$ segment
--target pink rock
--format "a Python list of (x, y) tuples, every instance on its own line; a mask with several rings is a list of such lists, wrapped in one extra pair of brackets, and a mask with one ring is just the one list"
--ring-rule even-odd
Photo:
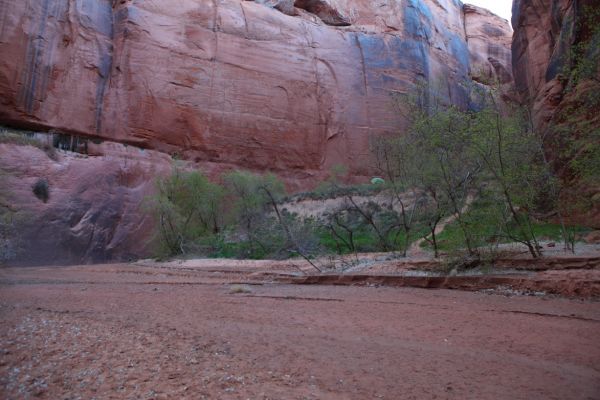
[[(492, 53), (486, 51), (481, 57), (470, 54), (480, 47), (467, 45), (460, 3), (450, 0), (434, 0), (393, 2), (313, 0), (295, 0), (297, 16), (286, 15), (290, 4), (283, 0), (260, 1), (274, 8), (253, 1), (227, 0), (216, 2), (191, 0), (147, 2), (96, 0), (0, 0), (3, 21), (0, 33), (0, 122), (23, 127), (50, 128), (177, 154), (189, 160), (279, 172), (304, 184), (313, 183), (335, 164), (346, 164), (354, 179), (366, 180), (374, 173), (368, 145), (374, 137), (401, 129), (405, 122), (395, 108), (391, 95), (410, 91), (417, 80), (445, 82), (450, 100), (462, 106), (470, 101), (461, 82), (468, 77), (471, 59), (483, 60)], [(352, 26), (332, 26), (328, 16), (348, 17)], [(501, 22), (486, 16), (500, 32)], [(505, 46), (502, 35), (497, 46)]]
[(512, 40), (512, 29), (506, 20), (481, 7), (465, 4), (463, 8), (465, 21), (465, 28), (470, 57), (470, 74), (473, 79), (480, 82), (488, 83), (496, 80), (503, 85), (512, 81), (511, 53), (510, 48)]
[[(23, 223), (19, 229), (21, 251), (17, 260), (19, 264), (94, 263), (110, 260), (124, 260), (152, 254), (153, 222), (147, 211), (145, 198), (154, 192), (154, 183), (156, 178), (170, 173), (172, 166), (170, 157), (160, 153), (114, 143), (103, 143), (103, 156), (88, 157), (75, 153), (59, 152), (57, 160), (50, 159), (42, 150), (29, 146), (0, 144), (0, 169), (5, 171), (2, 189), (13, 205)], [(46, 204), (32, 194), (32, 186), (39, 178), (47, 180), (49, 187), (49, 198)]]
[[(0, 123), (22, 128), (54, 130), (115, 143), (89, 144), (90, 158), (68, 155), (55, 162), (33, 147), (15, 148), (0, 145), (0, 166), (12, 171), (16, 202), (31, 213), (31, 224), (24, 233), (29, 263), (90, 262), (148, 255), (151, 225), (142, 208), (143, 198), (153, 190), (155, 177), (170, 172), (171, 154), (189, 161), (213, 177), (231, 168), (275, 171), (292, 189), (307, 188), (325, 177), (332, 165), (345, 164), (351, 180), (368, 183), (375, 173), (369, 145), (375, 137), (403, 130), (407, 122), (394, 105), (393, 96), (412, 91), (416, 82), (442, 83), (452, 104), (467, 106), (471, 100), (464, 84), (476, 65), (506, 81), (502, 71), (507, 68), (506, 23), (478, 9), (463, 7), (455, 0), (347, 1), (321, 0), (119, 1), (105, 0), (0, 0)], [(40, 176), (50, 181), (50, 202), (43, 204), (31, 194), (31, 184)]]
[[(567, 206), (566, 214), (570, 223), (596, 227), (600, 227), (600, 203), (593, 200), (600, 195), (598, 183), (578, 181), (582, 171), (574, 171), (571, 167), (586, 159), (584, 155), (598, 139), (597, 127), (600, 127), (600, 106), (595, 99), (600, 91), (600, 38), (597, 28), (600, 24), (599, 4), (597, 0), (581, 0), (576, 2), (568, 0), (514, 0), (512, 23), (515, 30), (512, 46), (513, 68), (515, 83), (521, 103), (531, 108), (531, 122), (535, 131), (544, 138), (547, 155), (552, 162), (564, 185), (561, 202)], [(584, 172), (596, 166), (588, 165), (582, 168)]]

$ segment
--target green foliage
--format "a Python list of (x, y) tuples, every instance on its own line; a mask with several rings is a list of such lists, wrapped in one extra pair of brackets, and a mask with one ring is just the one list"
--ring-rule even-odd
[[(407, 131), (392, 137), (385, 138), (374, 145), (379, 167), (397, 196), (401, 207), (401, 223), (408, 238), (416, 219), (429, 229), (426, 239), (431, 241), (437, 253), (436, 230), (442, 220), (452, 215), (458, 222), (462, 232), (463, 240), (469, 253), (475, 252), (470, 233), (463, 221), (463, 210), (477, 188), (475, 181), (481, 169), (481, 163), (474, 157), (470, 157), (470, 147), (473, 137), (471, 126), (471, 114), (455, 107), (446, 105), (444, 95), (427, 86), (418, 86), (415, 92), (398, 101), (400, 110), (404, 112), (410, 123)], [(414, 204), (403, 204), (399, 194), (412, 189), (415, 199)]]
[(271, 258), (284, 258), (294, 255), (312, 256), (318, 252), (318, 240), (315, 234), (314, 221), (299, 219), (295, 216), (280, 210), (277, 205), (285, 195), (284, 184), (272, 174), (259, 175), (246, 171), (235, 171), (225, 174), (222, 178), (223, 184), (212, 183), (204, 175), (197, 171), (183, 171), (175, 167), (171, 176), (157, 180), (157, 195), (149, 200), (149, 206), (156, 216), (161, 255), (171, 256), (185, 254), (205, 255), (211, 257), (232, 257), (256, 259)]
[[(346, 204), (335, 210), (325, 218), (325, 223), (321, 229), (320, 236), (323, 245), (327, 248), (340, 254), (352, 253), (361, 251), (366, 252), (381, 250), (380, 241), (372, 225), (370, 225), (356, 207)], [(362, 211), (371, 215), (377, 220), (382, 220), (379, 216), (380, 209), (376, 204), (373, 203), (362, 206)], [(386, 236), (386, 240), (391, 239)]]
[(584, 147), (578, 157), (572, 159), (570, 165), (582, 184), (599, 185), (600, 181), (600, 129), (595, 131), (592, 136), (593, 140), (585, 144)]
[(22, 218), (13, 207), (7, 176), (4, 172), (0, 170), (0, 265), (15, 258), (19, 251), (19, 224)]
[(167, 255), (185, 254), (190, 252), (199, 251), (201, 246), (210, 242), (211, 237), (220, 233), (223, 223), (223, 205), (224, 191), (220, 186), (212, 183), (202, 174), (196, 171), (189, 172), (174, 168), (173, 173), (168, 178), (157, 180), (157, 196), (150, 200), (150, 206), (156, 215), (162, 252)]
[[(464, 110), (445, 103), (445, 97), (429, 87), (419, 87), (415, 93), (408, 96), (399, 103), (411, 122), (408, 131), (393, 137), (384, 139), (374, 147), (380, 167), (395, 193), (412, 189), (417, 200), (408, 213), (403, 209), (403, 225), (408, 233), (415, 220), (428, 227), (430, 232), (424, 237), (434, 249), (465, 248), (470, 258), (477, 258), (480, 254), (480, 246), (500, 238), (525, 244), (534, 258), (540, 256), (533, 215), (544, 206), (548, 210), (556, 209), (557, 199), (557, 181), (545, 158), (541, 138), (528, 129), (524, 113), (518, 109), (509, 110), (508, 116), (498, 109), (495, 90), (480, 94), (481, 107), (478, 111)], [(436, 229), (443, 220), (455, 221), (444, 230), (443, 243), (437, 243), (440, 239), (436, 234)], [(477, 210), (486, 210), (482, 213), (470, 211), (472, 199), (478, 199)], [(415, 209), (419, 215), (414, 218)]]
[[(494, 201), (477, 199), (463, 215), (463, 224), (469, 232), (473, 246), (478, 247), (485, 246), (490, 241), (494, 241), (498, 240), (498, 215), (497, 215)], [(443, 231), (437, 237), (439, 249), (446, 252), (464, 248), (464, 235), (461, 227), (457, 221), (453, 221), (445, 227)], [(427, 242), (423, 242), (422, 246), (427, 247), (431, 246)]]
[(224, 185), (228, 193), (228, 197), (231, 201), (233, 214), (234, 218), (241, 221), (249, 230), (260, 220), (269, 209), (270, 204), (269, 193), (273, 195), (276, 201), (280, 201), (286, 192), (283, 184), (275, 175), (271, 174), (260, 175), (247, 171), (238, 171), (228, 172), (223, 178)]
[(283, 199), (287, 201), (298, 201), (310, 199), (315, 200), (322, 200), (338, 198), (350, 195), (353, 196), (374, 196), (385, 190), (384, 185), (368, 183), (369, 184), (357, 184), (353, 185), (339, 184), (333, 184), (328, 180), (321, 183), (312, 191), (297, 193)]
[[(543, 240), (550, 240), (559, 241), (563, 239), (562, 234), (563, 236), (562, 227), (560, 224), (543, 222), (537, 222), (533, 224), (533, 229), (537, 237)], [(575, 235), (579, 236), (583, 235), (591, 230), (589, 227), (581, 226), (571, 226), (570, 228)]]
[[(335, 209), (317, 219), (302, 218), (279, 208), (286, 199), (284, 185), (272, 174), (257, 174), (246, 171), (233, 171), (221, 177), (222, 184), (214, 184), (198, 172), (183, 172), (176, 169), (170, 177), (158, 182), (159, 195), (153, 202), (160, 225), (160, 235), (169, 255), (195, 253), (216, 257), (281, 258), (299, 254), (307, 260), (325, 250), (342, 254), (364, 251), (399, 251), (405, 254), (411, 242), (424, 238), (434, 249), (454, 254), (466, 250), (464, 265), (472, 265), (488, 256), (480, 249), (506, 242), (518, 242), (526, 245), (533, 257), (540, 256), (538, 238), (557, 233), (554, 226), (541, 225), (536, 217), (542, 209), (552, 211), (556, 206), (556, 180), (547, 163), (540, 138), (528, 129), (520, 110), (512, 110), (510, 117), (498, 111), (493, 93), (483, 93), (480, 111), (468, 111), (445, 105), (441, 97), (427, 90), (402, 104), (411, 118), (408, 131), (374, 142), (373, 148), (384, 183), (361, 185), (343, 185), (338, 181), (345, 173), (342, 168), (333, 169), (329, 179), (314, 192), (295, 196), (293, 200), (339, 198)], [(385, 205), (363, 199), (369, 195), (390, 199)], [(441, 224), (448, 224), (440, 235)], [(565, 230), (561, 226), (561, 235), (565, 237)]]
[[(469, 210), (465, 215), (465, 219), (474, 239), (474, 245), (482, 248), (515, 242), (512, 238), (505, 235), (502, 228), (504, 221), (504, 216), (498, 213), (498, 204), (490, 198), (486, 199), (479, 199), (474, 202)], [(438, 244), (441, 251), (452, 254), (463, 247), (463, 239), (461, 230), (457, 222), (452, 222), (446, 226), (444, 230), (438, 235)], [(563, 239), (563, 229), (560, 224), (536, 221), (532, 222), (532, 230), (534, 235), (541, 240), (559, 241)], [(576, 235), (580, 235), (588, 232), (590, 228), (579, 226), (570, 227)], [(509, 222), (510, 229), (516, 229), (516, 225), (514, 221)], [(424, 242), (421, 246), (428, 248), (432, 246), (428, 243)]]
[[(371, 252), (384, 251), (381, 244), (381, 240), (370, 225), (359, 219), (351, 227), (351, 240), (350, 237), (350, 232), (336, 227), (335, 233), (325, 224), (320, 226), (318, 233), (321, 247), (329, 252), (339, 254), (349, 254), (361, 252)], [(385, 238), (386, 242), (391, 245), (391, 250), (396, 250), (401, 249), (403, 244), (407, 239), (404, 232), (399, 228), (391, 232), (388, 232)], [(421, 226), (413, 231), (409, 238), (409, 242), (427, 233), (426, 227)]]
[(282, 247), (286, 237), (271, 214), (271, 195), (276, 203), (283, 197), (285, 191), (283, 183), (273, 174), (260, 175), (246, 171), (232, 171), (224, 176), (223, 180), (231, 207), (229, 211), (230, 218), (235, 224), (242, 235), (241, 239), (242, 243), (235, 246), (242, 252), (240, 256), (251, 258), (263, 258), (269, 255), (273, 255)]
[(600, 8), (592, 6), (584, 6), (575, 29), (576, 38), (575, 43), (571, 45), (570, 54), (571, 56), (570, 71), (566, 71), (569, 78), (569, 87), (572, 88), (578, 84), (581, 80), (592, 78), (597, 74), (600, 66)]
[[(569, 153), (563, 156), (569, 160), (568, 164), (568, 168), (574, 176), (581, 184), (588, 185), (600, 185), (600, 126), (598, 126), (598, 115), (591, 116), (585, 115), (585, 112), (598, 112), (600, 109), (600, 93), (596, 90), (589, 90), (583, 97), (577, 111), (563, 124), (563, 135), (567, 138), (565, 147)], [(592, 97), (596, 97), (594, 103), (590, 104)]]
[(558, 196), (559, 201), (558, 209), (562, 215), (583, 215), (596, 206), (593, 197), (600, 184), (600, 80), (590, 80), (575, 87), (564, 97), (560, 107), (551, 120), (545, 134), (544, 146), (551, 151), (552, 167), (561, 178)]
[(309, 199), (316, 200), (322, 200), (338, 198), (346, 196), (373, 196), (379, 194), (386, 188), (377, 181), (376, 183), (358, 184), (347, 184), (343, 183), (343, 179), (347, 172), (347, 167), (341, 164), (337, 164), (330, 169), (328, 178), (324, 181), (320, 182), (314, 190), (305, 192), (300, 192), (284, 198), (283, 201), (300, 201)]
[(282, 258), (298, 254), (318, 269), (309, 258), (318, 252), (318, 241), (315, 235), (312, 220), (302, 220), (280, 209), (278, 205), (284, 197), (285, 191), (283, 183), (273, 174), (261, 175), (243, 171), (234, 171), (224, 176), (223, 180), (232, 201), (233, 209), (238, 231), (243, 233), (243, 239), (247, 242), (249, 249), (247, 256), (259, 253), (261, 257), (269, 257)]
[(48, 144), (35, 139), (32, 136), (29, 132), (20, 131), (4, 127), (0, 127), (0, 143), (14, 144), (20, 146), (32, 146), (38, 148), (46, 153), (52, 160), (58, 160), (58, 155), (55, 148)]
[(48, 181), (44, 178), (39, 178), (32, 186), (32, 191), (33, 193), (37, 198), (45, 203), (49, 200), (50, 194), (50, 190)]

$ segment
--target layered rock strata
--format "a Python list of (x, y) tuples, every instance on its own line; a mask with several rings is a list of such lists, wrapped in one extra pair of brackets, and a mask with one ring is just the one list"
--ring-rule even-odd
[[(394, 95), (410, 92), (418, 81), (443, 86), (449, 102), (468, 108), (470, 76), (481, 81), (494, 76), (506, 80), (502, 70), (509, 70), (505, 44), (510, 31), (504, 21), (477, 8), (465, 8), (456, 0), (368, 0), (168, 0), (156, 2), (136, 0), (0, 0), (0, 123), (20, 128), (48, 130), (115, 143), (88, 147), (89, 157), (66, 153), (54, 161), (33, 147), (0, 145), (0, 168), (6, 173), (15, 204), (31, 217), (23, 233), (25, 262), (42, 264), (96, 262), (148, 255), (151, 223), (143, 209), (143, 198), (152, 193), (156, 176), (169, 173), (173, 158), (185, 159), (214, 177), (225, 169), (240, 168), (276, 171), (293, 189), (310, 186), (326, 175), (329, 168), (339, 163), (348, 166), (351, 178), (366, 182), (374, 173), (369, 144), (374, 137), (401, 130), (405, 122), (395, 106)], [(44, 204), (32, 195), (30, 186), (42, 177), (50, 183), (50, 200)], [(78, 146), (70, 141), (65, 146), (71, 150)]]
[(455, 0), (396, 1), (336, 0), (254, 0), (187, 0), (158, 2), (97, 0), (0, 0), (0, 122), (20, 127), (54, 129), (154, 149), (199, 162), (214, 162), (261, 170), (285, 171), (299, 181), (312, 181), (335, 164), (346, 164), (354, 177), (372, 173), (368, 145), (373, 137), (400, 129), (404, 123), (392, 100), (393, 94), (409, 92), (416, 82), (423, 80), (443, 85), (451, 102), (464, 106), (470, 102), (465, 83), (472, 69), (492, 69), (486, 62), (491, 56), (504, 67), (507, 61), (504, 43), (510, 30), (500, 22), (472, 22), (495, 17), (470, 11), (463, 15), (462, 4)]

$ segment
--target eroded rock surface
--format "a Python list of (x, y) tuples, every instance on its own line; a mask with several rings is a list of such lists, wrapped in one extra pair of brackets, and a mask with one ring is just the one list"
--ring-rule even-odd
[[(374, 174), (369, 145), (374, 137), (402, 129), (405, 123), (391, 96), (408, 92), (421, 80), (446, 87), (449, 102), (469, 107), (468, 76), (483, 65), (491, 75), (492, 55), (505, 68), (505, 35), (509, 28), (502, 21), (479, 10), (464, 16), (462, 3), (452, 0), (369, 1), (365, 0), (188, 0), (151, 2), (131, 0), (0, 0), (0, 124), (56, 131), (134, 146), (89, 149), (92, 157), (66, 156), (55, 162), (36, 149), (0, 147), (0, 166), (10, 173), (19, 203), (31, 212), (32, 227), (25, 232), (28, 259), (39, 264), (93, 262), (147, 255), (149, 224), (141, 207), (143, 197), (152, 191), (155, 176), (169, 171), (171, 158), (187, 159), (213, 177), (228, 168), (277, 171), (291, 189), (306, 188), (324, 177), (334, 164), (348, 165), (350, 178), (364, 182)], [(31, 186), (40, 175), (50, 181), (51, 199), (46, 205), (31, 195)]]
[[(0, 170), (3, 174), (2, 188), (12, 202), (14, 210), (18, 212), (19, 234), (16, 239), (19, 250), (15, 263), (46, 265), (61, 263), (96, 263), (111, 260), (124, 260), (152, 254), (153, 221), (146, 208), (146, 197), (153, 193), (155, 178), (170, 173), (172, 160), (166, 155), (154, 151), (142, 150), (113, 143), (104, 143), (101, 149), (95, 149), (98, 156), (88, 157), (75, 153), (60, 153), (56, 159), (49, 158), (47, 154), (35, 147), (0, 144)], [(46, 203), (32, 195), (32, 187), (40, 178), (48, 181), (49, 197)]]
[(305, 10), (318, 16), (325, 24), (335, 26), (347, 26), (351, 25), (356, 14), (344, 13), (336, 0), (295, 0), (294, 6)]
[(312, 181), (334, 164), (348, 164), (352, 176), (370, 175), (369, 141), (375, 136), (400, 129), (404, 123), (390, 100), (391, 94), (409, 91), (417, 80), (445, 82), (451, 102), (466, 106), (469, 101), (464, 83), (469, 73), (471, 60), (487, 56), (476, 57), (468, 51), (480, 51), (480, 45), (467, 45), (461, 3), (451, 0), (367, 1), (295, 0), (295, 8), (286, 0), (245, 1), (237, 0), (158, 2), (91, 0), (0, 0), (0, 122), (23, 127), (53, 128), (175, 154), (190, 160), (238, 165), (247, 168), (283, 171), (301, 181)]
[(471, 77), (478, 82), (489, 84), (496, 81), (500, 84), (512, 83), (512, 66), (511, 55), (512, 29), (506, 20), (480, 7), (466, 4), (463, 8), (465, 21), (465, 30), (469, 50)]
[(265, 5), (271, 7), (284, 13), (288, 15), (293, 16), (297, 15), (294, 4), (294, 0), (246, 0), (249, 1), (254, 1), (257, 3)]
[(565, 204), (577, 204), (569, 210), (573, 217), (573, 222), (600, 227), (600, 185), (597, 178), (597, 162), (593, 161), (594, 153), (599, 151), (600, 121), (600, 6), (596, 0), (571, 1), (567, 0), (514, 0), (512, 23), (515, 29), (512, 50), (515, 84), (522, 102), (531, 108), (532, 125), (544, 139), (544, 143), (556, 169), (567, 184)]
[[(513, 4), (513, 16), (512, 21), (515, 31), (512, 47), (515, 83), (523, 101), (533, 105), (535, 123), (542, 131), (548, 125), (565, 95), (573, 91), (578, 84), (589, 84), (583, 81), (600, 79), (600, 36), (596, 27), (600, 24), (600, 7), (595, 0), (584, 0), (575, 2), (567, 0), (545, 0), (541, 1), (515, 0)], [(572, 77), (573, 70), (583, 66), (586, 73), (576, 77)], [(580, 48), (586, 54), (577, 54)], [(570, 88), (565, 87), (570, 84)]]

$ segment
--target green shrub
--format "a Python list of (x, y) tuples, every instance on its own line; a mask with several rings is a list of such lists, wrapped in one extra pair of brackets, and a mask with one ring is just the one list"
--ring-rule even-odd
[(11, 192), (10, 192), (6, 174), (0, 169), (0, 188), (4, 189), (0, 191), (0, 265), (15, 258), (19, 251), (20, 240), (19, 239), (19, 227), (23, 220), (22, 215), (16, 211), (14, 206)]
[(283, 183), (272, 174), (257, 174), (246, 171), (232, 171), (222, 177), (223, 185), (211, 182), (199, 171), (182, 171), (175, 167), (171, 176), (157, 180), (157, 195), (149, 199), (149, 205), (157, 220), (157, 237), (160, 244), (160, 256), (172, 256), (186, 254), (202, 255), (212, 257), (229, 257), (255, 259), (274, 258), (278, 259), (287, 258), (293, 255), (311, 256), (318, 253), (318, 240), (312, 224), (286, 212), (280, 210), (278, 204), (285, 193)]
[(19, 131), (7, 128), (0, 127), (0, 143), (4, 143), (17, 145), (22, 146), (32, 146), (37, 148), (45, 152), (48, 157), (53, 160), (58, 160), (58, 154), (53, 146), (35, 139), (31, 137), (29, 132), (25, 131)]
[[(515, 221), (504, 221), (504, 217), (498, 210), (499, 204), (490, 199), (478, 198), (471, 206), (464, 216), (465, 225), (473, 239), (473, 245), (483, 249), (488, 249), (492, 246), (514, 242), (513, 238), (504, 233), (506, 229), (513, 231), (515, 235), (519, 235)], [(464, 241), (461, 229), (456, 221), (446, 225), (444, 230), (438, 235), (439, 248), (447, 254), (460, 254), (460, 249), (464, 248)], [(540, 240), (558, 241), (562, 239), (563, 232), (560, 224), (537, 221), (533, 221), (531, 225), (533, 235)], [(581, 234), (589, 230), (589, 228), (579, 226), (569, 227), (576, 234)], [(431, 244), (424, 242), (421, 247), (429, 248)], [(453, 257), (459, 259), (462, 257)]]
[(183, 171), (175, 167), (172, 174), (168, 177), (157, 180), (157, 195), (149, 200), (150, 207), (157, 221), (159, 241), (161, 245), (160, 252), (167, 256), (199, 252), (207, 238), (219, 234), (223, 227), (223, 204), (224, 192), (222, 187), (211, 182), (201, 173), (197, 171)]
[(39, 178), (32, 187), (32, 191), (35, 196), (39, 199), (45, 203), (49, 200), (50, 194), (49, 184), (47, 180), (44, 178)]

